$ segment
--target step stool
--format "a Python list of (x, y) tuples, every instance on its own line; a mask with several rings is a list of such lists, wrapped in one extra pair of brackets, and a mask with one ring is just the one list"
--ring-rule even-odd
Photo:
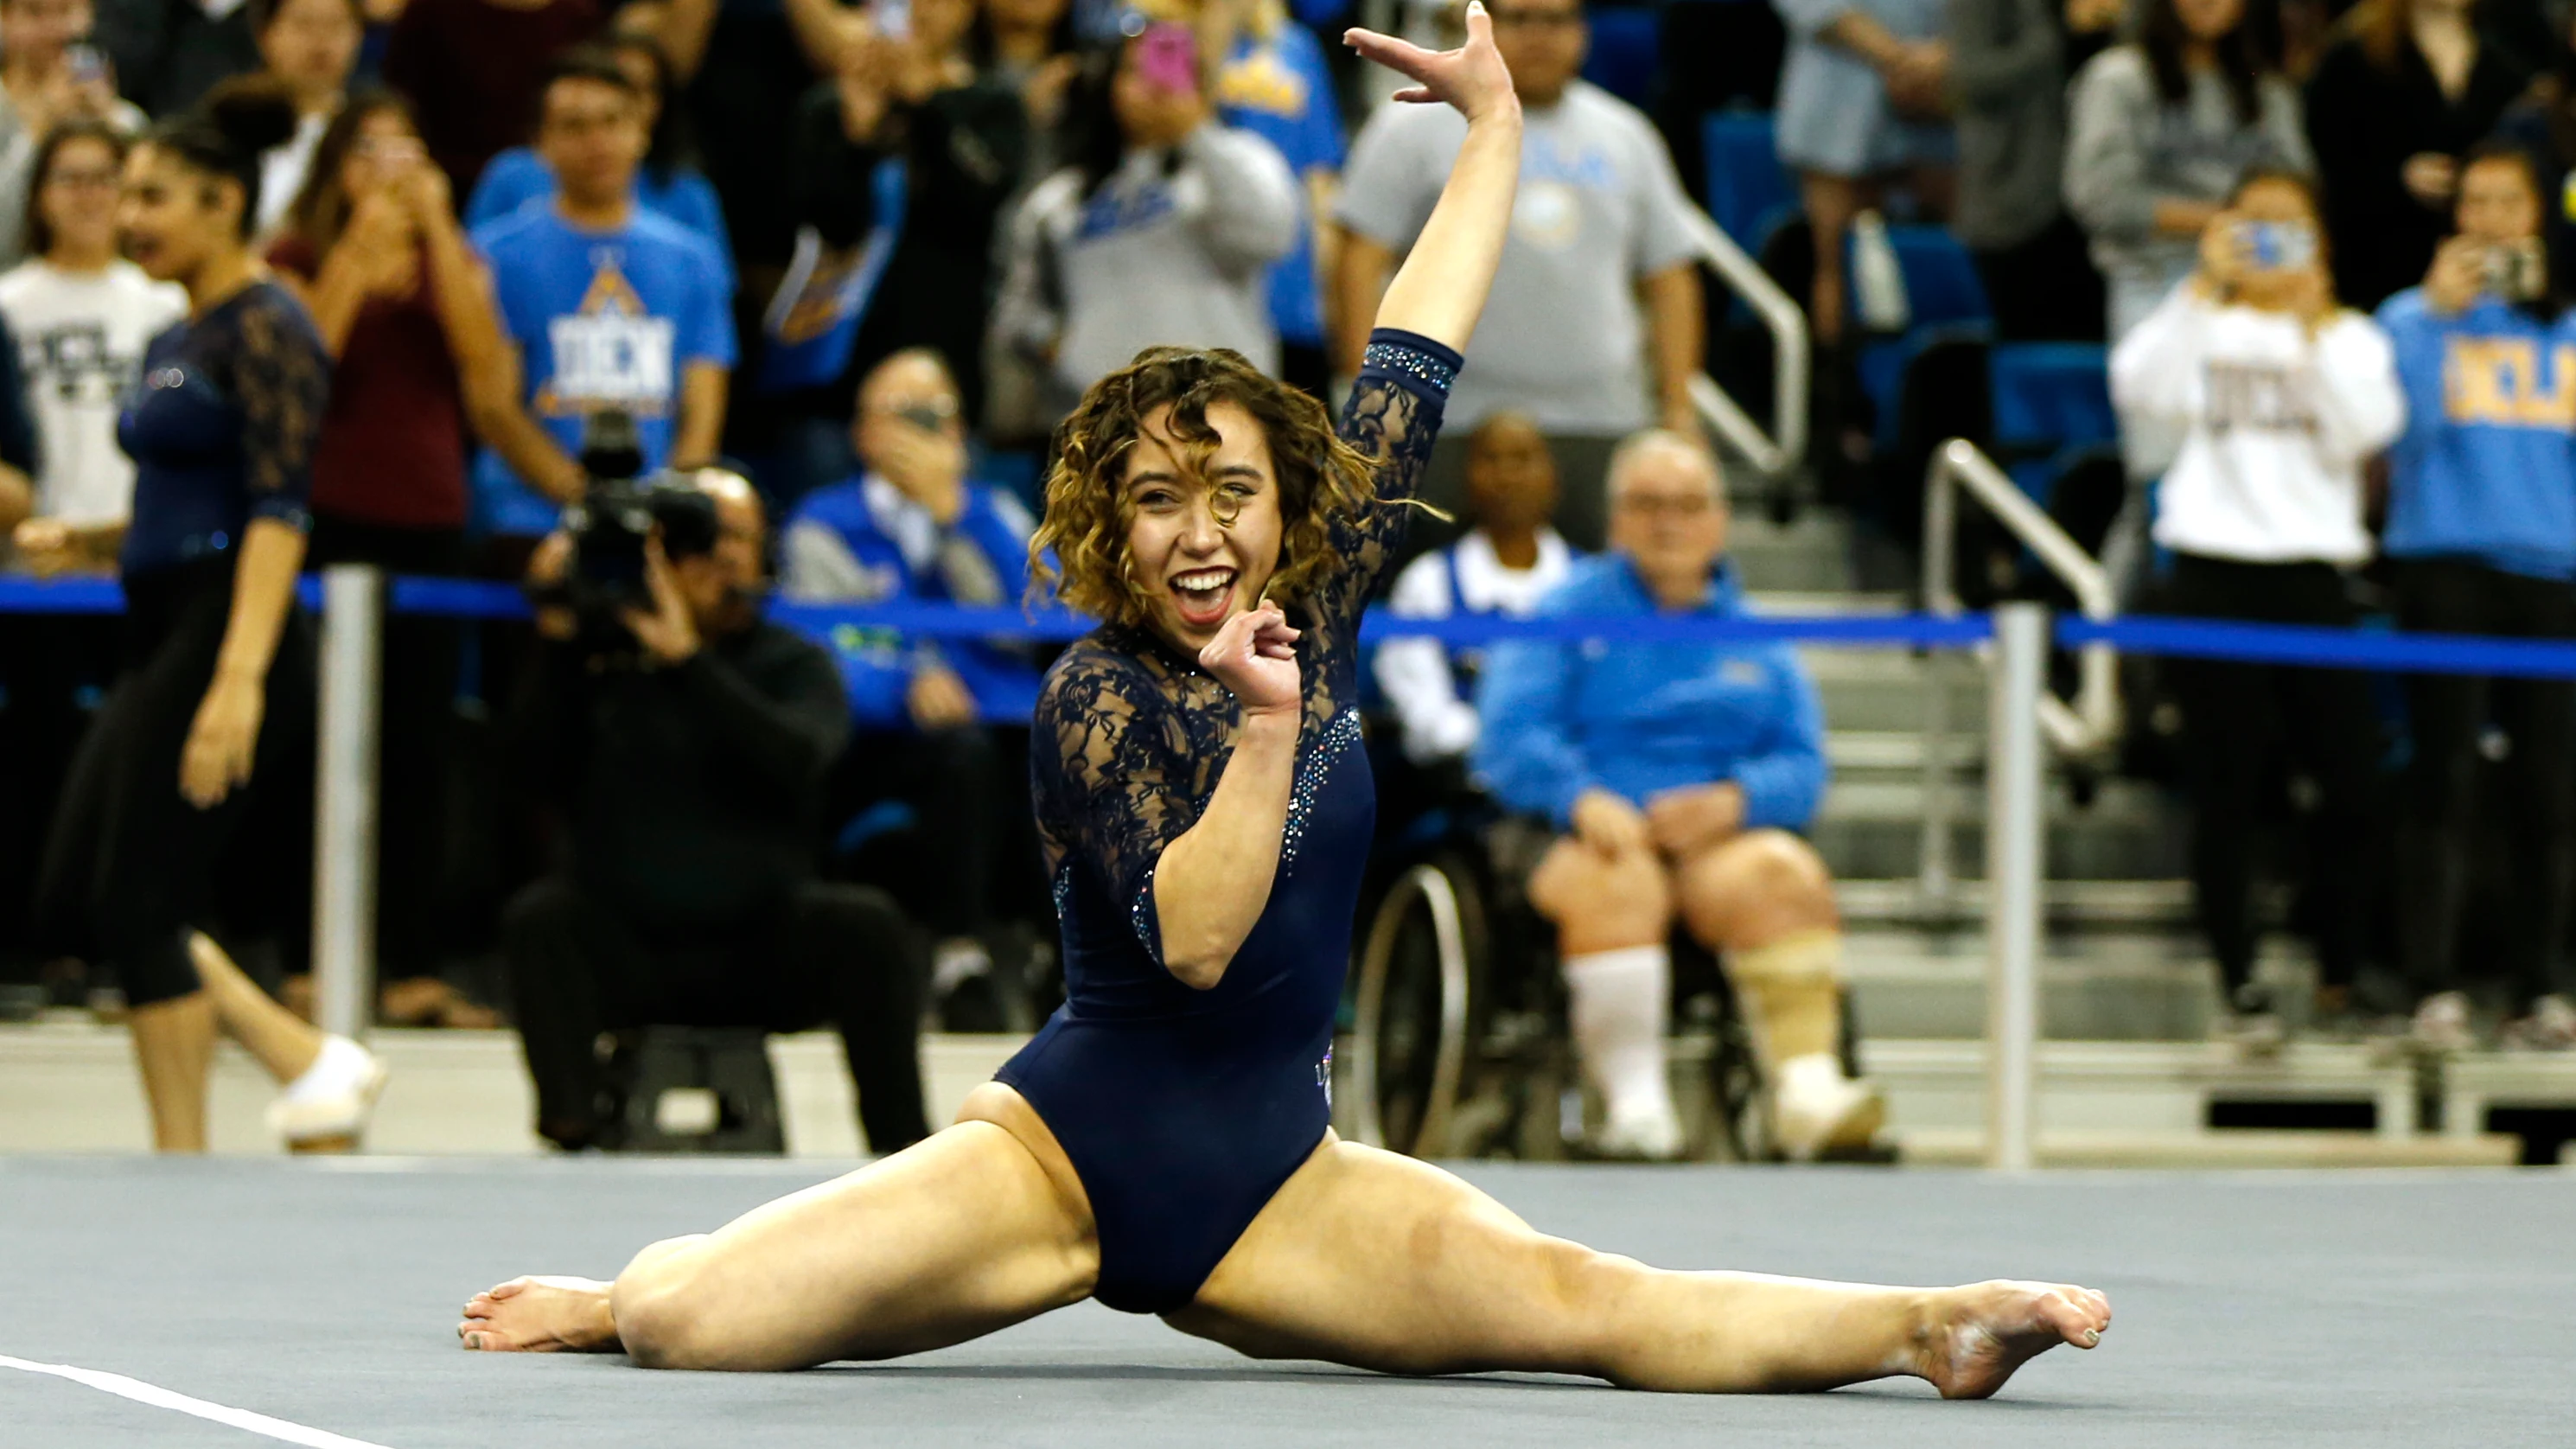
[(758, 1029), (651, 1026), (618, 1033), (609, 1071), (622, 1102), (616, 1150), (641, 1153), (722, 1153), (784, 1155), (785, 1140), (775, 1080), (765, 1048), (766, 1033)]

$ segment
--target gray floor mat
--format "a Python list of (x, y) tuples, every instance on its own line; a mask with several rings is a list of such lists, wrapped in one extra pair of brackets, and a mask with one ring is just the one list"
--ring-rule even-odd
[[(1122, 1445), (1942, 1445), (2567, 1444), (2576, 1441), (2576, 1174), (2047, 1174), (2013, 1180), (1965, 1173), (1482, 1166), (1466, 1173), (1539, 1227), (1657, 1263), (1915, 1283), (2007, 1276), (2079, 1280), (2111, 1293), (2119, 1321), (2100, 1352), (2048, 1354), (1990, 1403), (1943, 1405), (1918, 1383), (1880, 1384), (1812, 1398), (1724, 1399), (1636, 1394), (1550, 1377), (1397, 1380), (1314, 1365), (1257, 1365), (1144, 1320), (1085, 1305), (965, 1346), (909, 1361), (766, 1377), (642, 1373), (621, 1359), (475, 1356), (451, 1338), (457, 1307), (472, 1290), (526, 1270), (609, 1276), (646, 1240), (704, 1228), (824, 1173), (805, 1165), (573, 1161), (515, 1164), (0, 1159), (0, 1355), (100, 1370), (396, 1449), (587, 1446)], [(252, 1447), (253, 1435), (56, 1380), (0, 1369), (0, 1444)]]

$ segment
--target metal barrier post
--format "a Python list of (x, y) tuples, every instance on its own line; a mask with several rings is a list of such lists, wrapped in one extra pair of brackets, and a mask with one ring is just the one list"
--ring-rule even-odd
[(2040, 713), (2050, 632), (2047, 609), (2034, 603), (2010, 603), (1997, 608), (1989, 731), (1987, 838), (1988, 925), (1987, 1130), (1985, 1161), (1990, 1168), (2025, 1171), (2034, 1165), (2035, 1092), (2044, 825), (2044, 781)]
[(381, 569), (365, 565), (338, 565), (324, 571), (315, 827), (314, 979), (317, 1022), (325, 1031), (354, 1038), (363, 1036), (372, 1019), (375, 990), (374, 946), (381, 696), (380, 684), (385, 582)]

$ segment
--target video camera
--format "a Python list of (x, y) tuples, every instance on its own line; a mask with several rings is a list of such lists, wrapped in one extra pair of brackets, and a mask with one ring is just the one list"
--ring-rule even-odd
[(572, 543), (572, 556), (562, 587), (564, 599), (582, 620), (585, 628), (614, 627), (623, 609), (653, 607), (646, 572), (646, 545), (658, 528), (664, 555), (674, 562), (713, 551), (720, 531), (714, 498), (683, 477), (666, 471), (645, 476), (642, 445), (634, 416), (620, 409), (602, 409), (586, 419), (578, 460), (588, 479), (583, 497), (563, 511), (563, 526)]

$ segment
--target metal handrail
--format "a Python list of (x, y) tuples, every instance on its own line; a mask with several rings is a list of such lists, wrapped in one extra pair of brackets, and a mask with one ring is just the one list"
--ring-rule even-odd
[[(2116, 615), (2116, 594), (2108, 573), (1973, 443), (1954, 437), (1935, 450), (1927, 471), (1924, 519), (1924, 592), (1928, 611), (1949, 618), (1965, 612), (1955, 587), (1957, 494), (1962, 487), (2068, 588), (2085, 618), (2106, 622)], [(1950, 834), (1950, 743), (1946, 654), (1925, 660), (1921, 889), (1927, 901), (1948, 901), (1954, 882)], [(2093, 643), (2079, 651), (2079, 687), (2071, 704), (2043, 691), (2038, 700), (2039, 725), (2053, 747), (2064, 756), (2090, 756), (2110, 747), (2122, 728), (2116, 652), (2108, 643)]]
[(1794, 469), (1806, 457), (1811, 361), (1806, 319), (1801, 306), (1762, 269), (1758, 262), (1696, 206), (1686, 206), (1682, 212), (1700, 258), (1754, 313), (1771, 335), (1773, 347), (1773, 416), (1768, 433), (1704, 372), (1690, 381), (1693, 404), (1709, 427), (1768, 477), (1778, 477)]

